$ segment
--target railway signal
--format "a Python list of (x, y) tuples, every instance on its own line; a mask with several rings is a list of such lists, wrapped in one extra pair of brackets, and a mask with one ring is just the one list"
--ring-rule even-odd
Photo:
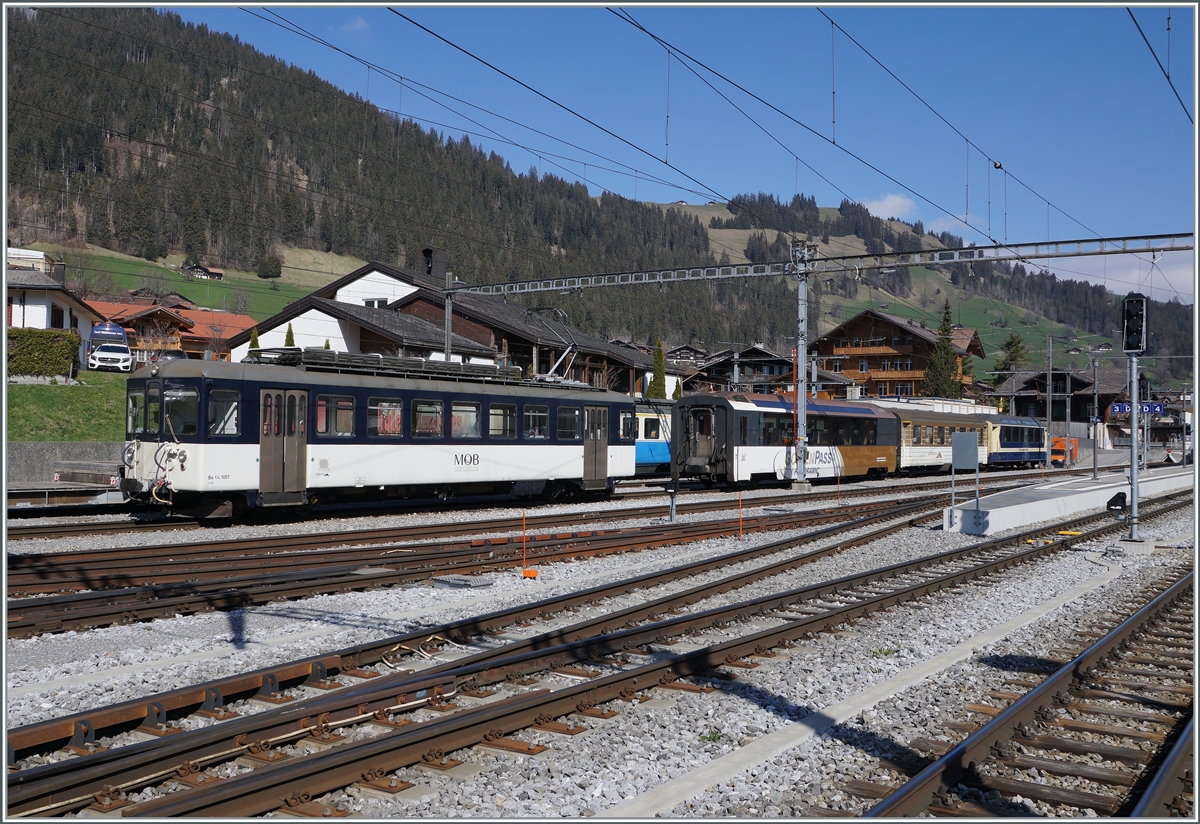
[(1130, 293), (1123, 301), (1123, 351), (1132, 354), (1142, 354), (1146, 348), (1146, 318), (1147, 298), (1139, 293)]

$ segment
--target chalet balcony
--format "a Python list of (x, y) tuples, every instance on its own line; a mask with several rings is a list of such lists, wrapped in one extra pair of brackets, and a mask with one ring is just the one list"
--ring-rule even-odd
[(908, 345), (898, 345), (896, 346), (862, 346), (834, 347), (833, 352), (834, 356), (857, 356), (880, 355), (888, 356), (905, 355), (911, 355), (914, 351), (914, 346)]

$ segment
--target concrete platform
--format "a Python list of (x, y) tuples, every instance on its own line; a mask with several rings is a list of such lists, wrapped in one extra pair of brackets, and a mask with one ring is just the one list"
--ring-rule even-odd
[[(954, 507), (943, 509), (943, 526), (944, 530), (982, 536), (1057, 518), (1066, 518), (1079, 513), (1104, 507), (1117, 493), (1125, 492), (1127, 501), (1132, 500), (1129, 477), (1107, 472), (1097, 480), (1087, 478), (1053, 481), (986, 496), (980, 499), (977, 511), (974, 497)], [(1194, 488), (1194, 472), (1192, 466), (1156, 468), (1139, 472), (1139, 501), (1169, 492)]]
[(7, 509), (48, 508), (77, 505), (81, 506), (116, 505), (125, 503), (125, 497), (115, 484), (84, 483), (64, 480), (44, 482), (8, 482), (6, 486)]

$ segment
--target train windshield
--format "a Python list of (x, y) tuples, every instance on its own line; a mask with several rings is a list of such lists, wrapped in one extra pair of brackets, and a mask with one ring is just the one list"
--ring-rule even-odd
[(126, 440), (138, 440), (144, 432), (145, 428), (146, 404), (146, 394), (143, 388), (131, 389), (127, 392)]
[(164, 392), (163, 401), (165, 420), (165, 433), (175, 439), (196, 435), (198, 426), (199, 400), (198, 391), (193, 387), (168, 387)]

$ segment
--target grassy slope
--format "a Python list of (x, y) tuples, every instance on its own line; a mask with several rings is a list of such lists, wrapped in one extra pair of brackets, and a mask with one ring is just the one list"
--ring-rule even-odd
[(121, 373), (84, 372), (78, 385), (7, 385), (8, 437), (9, 441), (94, 441), (115, 442), (124, 441), (124, 400), (126, 375)]

